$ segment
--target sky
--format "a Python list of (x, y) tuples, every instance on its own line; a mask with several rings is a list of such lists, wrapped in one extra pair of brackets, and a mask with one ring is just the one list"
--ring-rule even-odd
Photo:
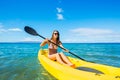
[(0, 42), (14, 42), (39, 41), (43, 41), (43, 39), (36, 36), (32, 36), (28, 34), (24, 31), (24, 26), (29, 26), (33, 28), (41, 35), (45, 37), (50, 39), (52, 34), (53, 30), (58, 30), (60, 33), (60, 39), (62, 42), (69, 43), (110, 43), (119, 43), (120, 41), (120, 1), (118, 0), (0, 0)]

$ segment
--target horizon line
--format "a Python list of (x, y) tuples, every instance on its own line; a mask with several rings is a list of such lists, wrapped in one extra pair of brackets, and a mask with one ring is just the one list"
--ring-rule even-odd
[[(42, 43), (38, 41), (25, 41), (21, 42), (23, 41), (19, 41), (17, 42), (0, 42), (1, 43)], [(120, 43), (120, 42), (62, 42), (65, 43)]]

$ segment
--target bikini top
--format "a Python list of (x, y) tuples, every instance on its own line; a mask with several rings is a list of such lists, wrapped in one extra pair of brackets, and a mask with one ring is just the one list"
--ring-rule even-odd
[(51, 43), (50, 42), (49, 49), (55, 49), (53, 44)]
[(57, 49), (55, 49), (53, 44), (51, 42), (48, 48), (49, 48), (49, 55), (56, 53), (57, 53)]
[[(55, 47), (53, 43), (50, 43), (48, 48), (51, 49), (55, 49)], [(60, 40), (58, 44), (62, 43), (60, 42)], [(56, 48), (57, 48), (57, 47), (56, 46)]]

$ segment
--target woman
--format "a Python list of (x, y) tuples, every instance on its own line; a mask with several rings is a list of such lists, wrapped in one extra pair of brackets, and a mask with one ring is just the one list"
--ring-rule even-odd
[[(40, 45), (41, 47), (45, 45), (46, 44), (48, 44), (48, 49), (49, 51), (48, 58), (52, 60), (55, 60), (61, 64), (62, 64), (73, 67), (74, 69), (75, 67), (76, 66), (72, 63), (71, 62), (61, 51), (60, 55), (57, 51), (58, 46), (55, 45), (49, 42), (49, 40), (50, 39), (45, 39)], [(50, 40), (52, 42), (59, 45), (60, 46), (65, 49), (62, 44), (60, 40), (60, 35), (58, 31), (56, 30), (54, 30), (52, 36), (52, 38)], [(66, 48), (65, 52), (69, 52)]]

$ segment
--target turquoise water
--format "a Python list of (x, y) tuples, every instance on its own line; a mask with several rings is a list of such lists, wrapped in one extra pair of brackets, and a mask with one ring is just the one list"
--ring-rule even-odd
[[(37, 56), (38, 54), (38, 50), (40, 49), (39, 44), (40, 43), (0, 43), (0, 80), (57, 80), (49, 74), (41, 65), (38, 60)], [(67, 48), (72, 52), (86, 60), (102, 64), (110, 65), (111, 66), (120, 67), (120, 44), (116, 43), (112, 44), (108, 43), (107, 44), (101, 43), (102, 44), (94, 43), (75, 43), (64, 43), (63, 45)], [(73, 57), (75, 57), (67, 53), (64, 54), (68, 55)], [(47, 46), (43, 47), (46, 48)], [(61, 51), (61, 49), (58, 50)]]

